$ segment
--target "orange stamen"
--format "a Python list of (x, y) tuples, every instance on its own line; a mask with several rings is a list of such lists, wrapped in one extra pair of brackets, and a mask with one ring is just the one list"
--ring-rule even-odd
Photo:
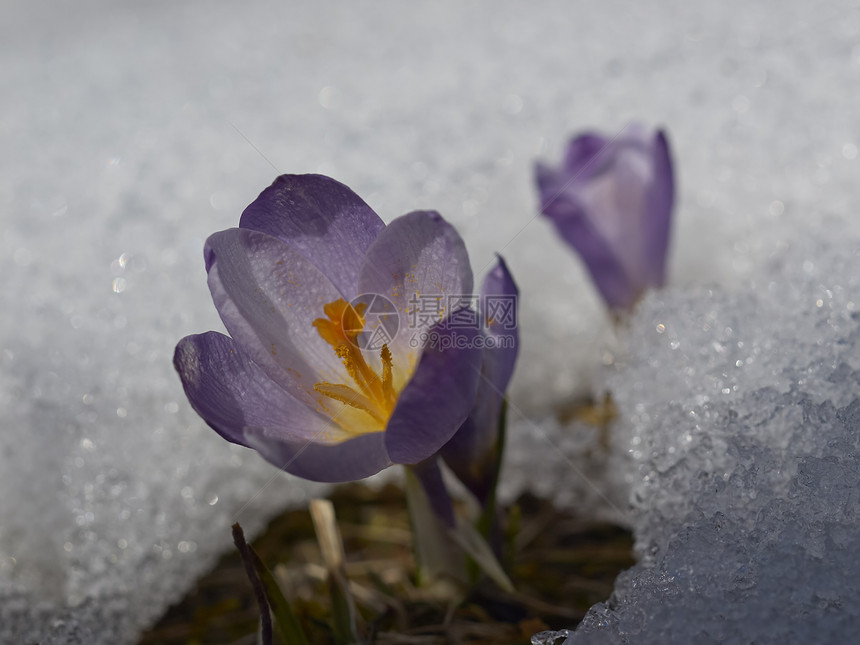
[(382, 373), (381, 377), (368, 365), (356, 339), (363, 330), (365, 322), (363, 315), (366, 305), (360, 304), (354, 307), (341, 299), (323, 305), (326, 318), (315, 319), (312, 323), (323, 340), (330, 345), (341, 360), (355, 386), (322, 382), (313, 386), (316, 391), (326, 397), (365, 412), (384, 426), (394, 409), (398, 396), (393, 385), (393, 360), (388, 346), (384, 344), (381, 350)]

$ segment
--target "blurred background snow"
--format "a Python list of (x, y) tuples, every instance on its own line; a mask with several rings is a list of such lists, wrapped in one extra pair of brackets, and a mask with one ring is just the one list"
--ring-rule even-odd
[[(0, 5), (0, 312), (0, 641), (128, 643), (230, 545), (229, 524), (237, 519), (253, 532), (276, 510), (304, 499), (318, 488), (275, 472), (253, 453), (223, 443), (188, 407), (170, 361), (175, 341), (189, 333), (221, 328), (206, 288), (201, 249), (209, 233), (235, 225), (243, 208), (281, 172), (320, 172), (334, 176), (366, 199), (386, 221), (413, 209), (436, 209), (458, 226), (479, 275), (501, 250), (521, 286), (522, 355), (514, 384), (510, 494), (527, 485), (591, 512), (633, 521), (628, 499), (643, 478), (624, 442), (656, 430), (641, 420), (623, 425), (615, 444), (623, 454), (610, 477), (587, 460), (589, 440), (550, 421), (552, 407), (604, 385), (606, 366), (627, 362), (580, 264), (537, 215), (531, 172), (534, 158), (558, 159), (569, 134), (591, 126), (615, 134), (633, 119), (668, 128), (679, 184), (666, 311), (655, 299), (632, 325), (653, 325), (656, 310), (706, 318), (710, 297), (760, 304), (737, 315), (767, 317), (768, 298), (747, 295), (796, 266), (798, 280), (825, 268), (857, 274), (856, 192), (860, 138), (860, 11), (850, 2), (553, 2), (160, 2), (8, 2)], [(670, 390), (633, 384), (614, 380), (622, 411), (664, 403)], [(632, 333), (633, 366), (648, 362), (654, 334)], [(699, 370), (687, 380), (675, 373), (672, 392), (696, 402)], [(844, 313), (859, 300), (848, 292), (840, 301)], [(790, 331), (793, 309), (779, 312)], [(555, 465), (534, 470), (536, 456)], [(629, 374), (658, 379), (643, 367)], [(638, 537), (653, 537), (644, 521)], [(812, 237), (831, 246), (805, 244)]]

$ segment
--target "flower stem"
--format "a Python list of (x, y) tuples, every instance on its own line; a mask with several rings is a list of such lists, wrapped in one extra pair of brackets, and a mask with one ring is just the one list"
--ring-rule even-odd
[(486, 540), (471, 522), (456, 516), (436, 457), (406, 468), (406, 489), (412, 523), (414, 548), (419, 569), (419, 580), (423, 576), (430, 580), (446, 577), (461, 583), (467, 583), (470, 577), (465, 558), (467, 556), (502, 589), (509, 591), (513, 590), (513, 586)]
[(485, 539), (492, 544), (496, 540), (499, 529), (499, 516), (497, 506), (497, 490), (506, 442), (507, 398), (503, 398), (500, 409), (495, 450), (495, 462), (493, 466), (493, 475), (486, 501), (477, 522), (476, 527)]

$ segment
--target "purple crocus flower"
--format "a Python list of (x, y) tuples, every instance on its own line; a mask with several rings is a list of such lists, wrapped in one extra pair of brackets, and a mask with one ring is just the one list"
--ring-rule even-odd
[[(476, 338), (481, 330), (453, 329), (447, 325), (448, 311), (424, 331), (437, 342), (424, 346), (415, 342), (416, 330), (408, 328), (408, 314), (416, 296), (470, 294), (473, 279), (465, 247), (457, 232), (434, 211), (412, 212), (386, 226), (370, 207), (345, 185), (320, 175), (283, 175), (243, 212), (239, 227), (215, 233), (207, 240), (204, 252), (209, 287), (220, 316), (230, 336), (214, 332), (188, 336), (178, 343), (173, 360), (191, 405), (212, 428), (228, 441), (252, 448), (277, 467), (309, 480), (335, 482), (362, 479), (394, 463), (415, 464), (434, 456), (459, 429), (475, 404), (482, 359)], [(372, 315), (374, 304), (362, 294), (377, 294), (392, 307)], [(390, 334), (392, 316), (399, 321), (399, 334)]]
[(542, 213), (553, 221), (559, 233), (581, 256), (606, 303), (614, 310), (630, 310), (647, 288), (663, 286), (665, 279), (665, 269), (674, 193), (673, 171), (667, 139), (663, 131), (649, 132), (640, 126), (631, 126), (613, 139), (593, 132), (572, 138), (562, 166), (554, 169), (538, 163), (536, 170)]

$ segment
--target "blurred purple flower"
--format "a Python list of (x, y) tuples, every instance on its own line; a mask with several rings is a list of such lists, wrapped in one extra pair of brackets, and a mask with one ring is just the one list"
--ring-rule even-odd
[(536, 170), (542, 213), (553, 221), (559, 233), (581, 256), (606, 303), (614, 310), (631, 309), (646, 289), (663, 285), (674, 195), (673, 171), (667, 138), (662, 131), (650, 132), (634, 124), (612, 139), (599, 134), (587, 133), (572, 139), (561, 167), (553, 169), (538, 163)]
[[(475, 405), (482, 358), (477, 338), (481, 330), (448, 329), (443, 318), (429, 330), (436, 343), (421, 346), (407, 327), (410, 302), (419, 294), (470, 294), (473, 276), (464, 244), (455, 230), (434, 211), (412, 212), (386, 225), (349, 187), (320, 175), (283, 175), (244, 211), (238, 227), (215, 233), (207, 240), (204, 252), (209, 287), (217, 310), (230, 336), (212, 332), (184, 337), (177, 346), (173, 360), (191, 405), (212, 428), (228, 441), (253, 448), (274, 465), (306, 479), (332, 482), (362, 479), (392, 464), (415, 464), (434, 456), (460, 428)], [(382, 294), (394, 307), (374, 319), (362, 294)], [(386, 336), (385, 317), (398, 316), (402, 333)], [(359, 340), (380, 335), (387, 342), (363, 344)], [(461, 337), (455, 342), (445, 342), (453, 333)]]

